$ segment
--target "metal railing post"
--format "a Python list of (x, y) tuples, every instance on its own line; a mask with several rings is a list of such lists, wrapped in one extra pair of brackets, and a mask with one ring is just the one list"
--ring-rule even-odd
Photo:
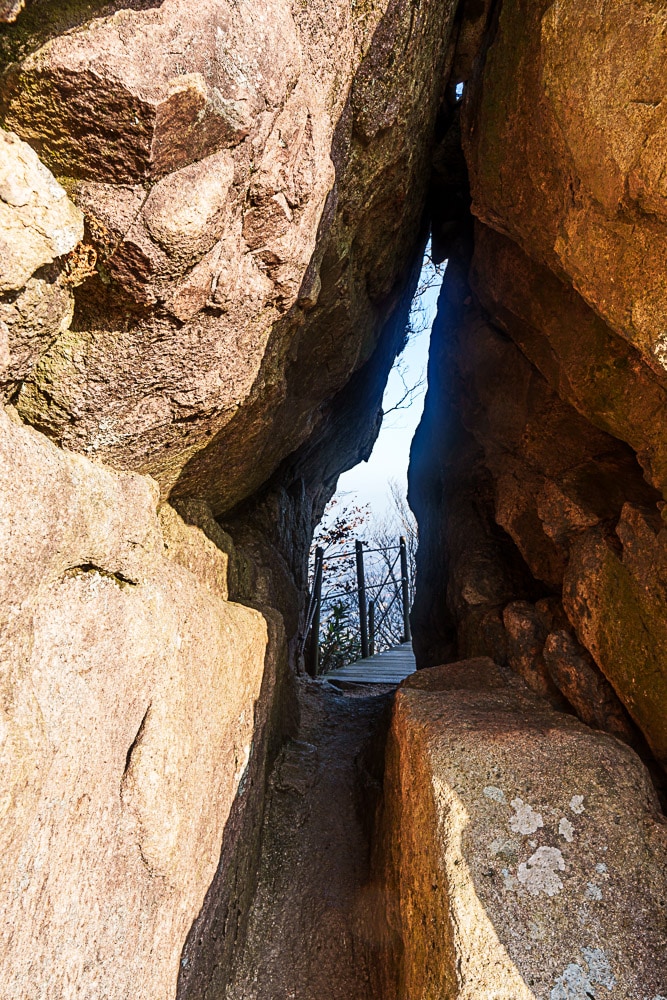
[(411, 634), (410, 617), (409, 581), (408, 570), (407, 546), (405, 537), (401, 536), (399, 542), (400, 548), (401, 582), (404, 629), (404, 642), (410, 642), (412, 638)]
[(368, 619), (369, 641), (369, 655), (374, 657), (375, 653), (375, 601), (371, 600), (368, 604)]
[(322, 547), (318, 546), (315, 551), (314, 580), (313, 586), (315, 601), (315, 607), (312, 625), (311, 674), (312, 677), (317, 677), (319, 672), (319, 639), (322, 583), (323, 569), (323, 561), (324, 551)]
[(362, 659), (369, 656), (368, 644), (366, 591), (365, 584), (364, 564), (363, 553), (363, 544), (360, 540), (356, 540), (355, 545), (359, 612)]

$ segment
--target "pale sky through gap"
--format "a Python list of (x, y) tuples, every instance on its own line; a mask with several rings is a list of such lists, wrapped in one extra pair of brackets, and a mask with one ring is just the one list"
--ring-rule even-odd
[[(383, 400), (383, 408), (385, 412), (398, 403), (406, 390), (398, 370), (400, 361), (405, 382), (409, 386), (416, 384), (423, 377), (423, 384), (407, 403), (406, 408), (389, 413), (383, 420), (382, 426), (369, 461), (362, 463), (340, 476), (336, 496), (342, 505), (356, 504), (360, 505), (369, 504), (371, 513), (381, 518), (392, 509), (389, 484), (391, 480), (397, 480), (404, 493), (407, 489), (407, 472), (411, 442), (422, 415), (426, 385), (426, 372), (431, 328), (435, 317), (438, 296), (445, 267), (445, 263), (437, 268), (438, 279), (432, 282), (420, 298), (422, 314), (419, 318), (420, 332), (412, 335), (403, 353), (397, 360), (390, 374)], [(435, 270), (429, 259), (429, 246), (420, 278), (420, 286), (424, 285), (426, 280), (434, 277)]]

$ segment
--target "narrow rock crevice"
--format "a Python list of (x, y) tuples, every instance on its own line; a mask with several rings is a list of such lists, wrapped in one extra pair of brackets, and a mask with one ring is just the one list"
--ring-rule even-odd
[(390, 693), (356, 696), (343, 696), (325, 682), (302, 681), (299, 686), (300, 722), (297, 736), (283, 747), (270, 779), (257, 886), (250, 914), (247, 938), (236, 959), (230, 982), (219, 995), (231, 1000), (287, 1000), (291, 997), (326, 997), (335, 1000), (374, 1000), (372, 967), (379, 943), (381, 901), (370, 875), (370, 838), (381, 778), (376, 762), (382, 759)]
[[(0, 951), (0, 996), (12, 1000), (76, 994), (90, 1000), (311, 1000), (430, 1000), (435, 996), (552, 1000), (609, 992), (610, 1000), (659, 1000), (665, 993), (665, 828), (646, 769), (663, 799), (667, 772), (667, 284), (664, 95), (667, 90), (667, 14), (662, 4), (566, 0), (308, 0), (0, 0), (0, 466), (0, 723), (2, 919), (14, 932)], [(408, 488), (420, 535), (413, 630), (419, 671), (394, 694), (341, 693), (305, 678), (299, 657), (312, 533), (343, 471), (369, 456), (380, 425), (383, 388), (405, 336), (421, 256), (429, 237), (436, 262), (449, 261), (432, 334), (424, 416), (413, 443)]]

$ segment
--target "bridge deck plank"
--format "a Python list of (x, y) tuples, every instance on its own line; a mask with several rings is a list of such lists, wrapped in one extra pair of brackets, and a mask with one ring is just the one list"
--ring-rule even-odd
[(370, 657), (355, 662), (346, 666), (322, 675), (327, 680), (369, 684), (375, 683), (382, 684), (398, 684), (417, 669), (411, 643), (405, 643)]

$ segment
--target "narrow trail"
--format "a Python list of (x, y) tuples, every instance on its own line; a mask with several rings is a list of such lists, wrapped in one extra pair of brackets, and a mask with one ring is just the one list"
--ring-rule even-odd
[(225, 998), (231, 1000), (372, 1000), (370, 969), (373, 900), (369, 884), (369, 833), (381, 778), (375, 762), (381, 760), (392, 688), (375, 686), (340, 695), (327, 683), (306, 681), (300, 683), (301, 720), (298, 740), (291, 741), (282, 751), (271, 778), (257, 891), (250, 916), (247, 940)]

